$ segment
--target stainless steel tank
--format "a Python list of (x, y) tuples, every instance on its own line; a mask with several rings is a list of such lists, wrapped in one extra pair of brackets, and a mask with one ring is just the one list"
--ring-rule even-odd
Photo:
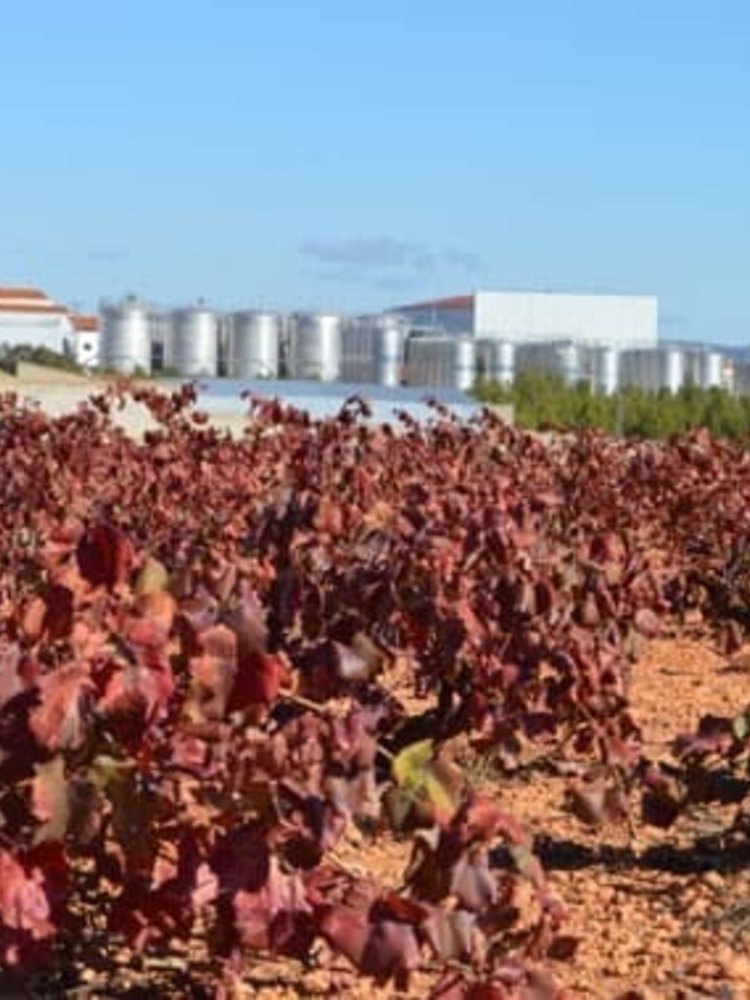
[(491, 338), (481, 338), (476, 340), (476, 353), (477, 371), (482, 371), (484, 377), (489, 380), (507, 386), (512, 384), (515, 378), (516, 358), (516, 345), (510, 342), (498, 340)]
[(376, 318), (364, 316), (354, 319), (342, 325), (341, 336), (340, 378), (346, 382), (373, 384), (375, 380), (375, 358)]
[(279, 369), (281, 346), (281, 323), (278, 314), (265, 311), (243, 311), (232, 315), (227, 338), (226, 373), (231, 378), (278, 378)]
[(128, 298), (117, 304), (104, 303), (101, 308), (102, 324), (101, 348), (102, 368), (126, 374), (140, 373), (151, 374), (151, 340), (148, 308), (135, 298)]
[(701, 352), (699, 364), (699, 382), (700, 386), (707, 389), (717, 387), (721, 387), (725, 384), (724, 371), (725, 366), (724, 358), (720, 352), (710, 349)]
[(359, 316), (342, 325), (340, 376), (343, 381), (359, 383), (376, 384), (393, 387), (401, 384), (404, 356), (405, 326), (397, 316), (387, 315)]
[(473, 338), (419, 336), (409, 338), (406, 350), (406, 374), (409, 385), (432, 387), (448, 387), (466, 391), (473, 386), (476, 376), (476, 343)]
[(553, 348), (556, 357), (553, 366), (567, 385), (574, 385), (585, 377), (585, 367), (583, 363), (582, 351), (578, 344), (566, 343)]
[(159, 309), (151, 308), (148, 312), (148, 321), (151, 344), (152, 370), (165, 370), (174, 368), (174, 318), (172, 313)]
[(686, 359), (684, 351), (676, 348), (664, 348), (659, 351), (660, 359), (660, 383), (659, 388), (665, 388), (674, 394), (678, 392), (686, 382)]
[(342, 320), (340, 315), (328, 313), (304, 313), (296, 316), (292, 325), (290, 343), (290, 365), (292, 377), (299, 379), (314, 379), (324, 381), (334, 381), (340, 377)]
[(477, 362), (476, 341), (471, 337), (462, 337), (455, 340), (454, 345), (451, 386), (465, 392), (472, 388), (476, 379), (477, 369)]
[(750, 364), (737, 360), (731, 358), (727, 358), (723, 367), (723, 384), (729, 392), (735, 395), (748, 395), (750, 392)]
[(416, 386), (443, 386), (448, 384), (447, 353), (451, 348), (446, 338), (433, 336), (411, 335), (407, 342), (406, 359), (407, 357), (406, 371), (408, 384)]
[(661, 349), (650, 349), (630, 348), (622, 351), (620, 359), (620, 388), (631, 388), (645, 392), (656, 392), (663, 386), (664, 366)]
[(548, 341), (517, 344), (516, 365), (519, 371), (528, 371), (560, 376), (569, 384), (573, 384), (581, 378), (584, 370), (581, 347), (566, 341)]
[(177, 310), (174, 315), (174, 348), (172, 364), (179, 374), (186, 377), (216, 376), (218, 371), (218, 355), (219, 341), (217, 317), (213, 311), (202, 305), (182, 310)]
[(508, 341), (495, 341), (492, 357), (492, 372), (491, 377), (496, 381), (504, 385), (511, 385), (515, 379), (516, 356), (516, 345)]
[(620, 351), (616, 348), (599, 346), (591, 349), (591, 358), (592, 378), (594, 391), (606, 395), (612, 395), (616, 393), (620, 384)]
[(403, 323), (395, 317), (385, 316), (380, 319), (375, 338), (374, 379), (378, 385), (393, 387), (400, 385), (403, 377), (404, 359), (405, 331)]

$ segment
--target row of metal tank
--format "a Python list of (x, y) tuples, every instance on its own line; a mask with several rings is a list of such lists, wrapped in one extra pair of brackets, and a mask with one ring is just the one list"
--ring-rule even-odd
[(100, 352), (102, 366), (107, 369), (129, 374), (136, 372), (150, 373), (154, 370), (168, 371), (186, 377), (214, 377), (221, 373), (238, 377), (278, 377), (279, 371), (281, 332), (281, 318), (274, 314), (259, 312), (237, 313), (222, 317), (201, 304), (189, 308), (166, 311), (154, 308), (132, 297), (118, 304), (102, 304), (102, 332)]
[(101, 357), (104, 368), (125, 373), (163, 371), (189, 378), (224, 376), (240, 379), (276, 378), (283, 374), (293, 378), (396, 386), (404, 383), (469, 390), (477, 376), (477, 345), (472, 338), (411, 335), (401, 318), (386, 314), (346, 319), (337, 314), (319, 313), (286, 315), (260, 311), (245, 311), (220, 315), (201, 304), (186, 309), (167, 311), (156, 309), (130, 297), (119, 304), (103, 304)]
[(363, 317), (349, 321), (337, 314), (313, 313), (286, 315), (265, 311), (242, 311), (220, 315), (202, 305), (180, 310), (162, 311), (131, 298), (115, 305), (103, 304), (101, 356), (104, 368), (125, 373), (167, 371), (186, 377), (210, 377), (220, 375), (242, 379), (276, 378), (283, 374), (293, 378), (327, 381), (345, 380), (394, 386), (402, 381), (405, 329), (398, 320), (385, 316)]
[(684, 345), (663, 345), (653, 350), (587, 346), (568, 341), (525, 343), (449, 336), (430, 330), (414, 330), (400, 316), (385, 314), (348, 319), (333, 313), (304, 313), (288, 315), (267, 311), (241, 311), (219, 315), (201, 302), (189, 308), (166, 311), (152, 308), (133, 297), (115, 305), (103, 304), (101, 355), (104, 368), (129, 373), (162, 370), (187, 378), (224, 376), (240, 379), (285, 377), (394, 386), (401, 384), (469, 390), (479, 375), (509, 385), (519, 372), (536, 371), (560, 375), (569, 385), (585, 380), (595, 392), (610, 394), (628, 385), (648, 391), (666, 389), (675, 392), (688, 381), (705, 388), (729, 385), (728, 366), (719, 351)]
[(632, 387), (648, 392), (667, 390), (674, 393), (689, 382), (703, 388), (732, 388), (732, 370), (721, 353), (712, 349), (688, 346), (664, 346), (653, 349), (619, 349), (607, 346), (587, 346), (568, 341), (517, 344), (502, 340), (463, 338), (407, 337), (404, 369), (406, 382), (413, 385), (448, 386), (467, 391), (479, 376), (510, 386), (519, 372), (537, 372), (558, 375), (570, 386), (585, 381), (595, 393), (609, 395), (621, 388)]
[(706, 389), (716, 387), (731, 388), (731, 368), (721, 353), (713, 349), (686, 345), (663, 345), (653, 349), (635, 348), (591, 347), (567, 341), (535, 344), (520, 344), (515, 351), (516, 371), (538, 371), (559, 375), (568, 385), (586, 381), (596, 393), (611, 394), (621, 388), (632, 387), (647, 392), (666, 390), (675, 393), (686, 384), (691, 383)]

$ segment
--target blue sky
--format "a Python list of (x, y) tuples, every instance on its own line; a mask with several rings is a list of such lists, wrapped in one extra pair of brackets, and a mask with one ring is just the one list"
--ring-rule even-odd
[(731, 342), (750, 340), (750, 5), (740, 0), (513, 0), (376, 0), (212, 0), (131, 0), (118, 4), (89, 0), (8, 0), (3, 5), (0, 76), (0, 283), (32, 280), (60, 299), (91, 308), (99, 297), (131, 291), (169, 303), (205, 296), (217, 305), (367, 309), (480, 287), (659, 293), (664, 336)]

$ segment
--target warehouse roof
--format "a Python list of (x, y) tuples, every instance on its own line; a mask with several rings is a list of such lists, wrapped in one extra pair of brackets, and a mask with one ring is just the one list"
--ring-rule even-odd
[(403, 310), (430, 309), (465, 309), (469, 308), (473, 305), (475, 296), (471, 294), (428, 300), (421, 302), (405, 304), (397, 307), (390, 311), (397, 312)]

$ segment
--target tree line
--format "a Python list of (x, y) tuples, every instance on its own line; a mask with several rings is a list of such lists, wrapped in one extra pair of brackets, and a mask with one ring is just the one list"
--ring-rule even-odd
[(750, 435), (750, 397), (736, 396), (721, 388), (707, 389), (688, 383), (675, 394), (666, 389), (653, 393), (627, 387), (610, 396), (595, 393), (587, 381), (569, 386), (561, 376), (523, 371), (509, 387), (482, 377), (474, 386), (473, 395), (481, 402), (492, 404), (509, 404), (513, 406), (517, 425), (526, 429), (541, 430), (599, 429), (617, 436), (660, 439), (705, 426), (714, 436), (737, 439)]

